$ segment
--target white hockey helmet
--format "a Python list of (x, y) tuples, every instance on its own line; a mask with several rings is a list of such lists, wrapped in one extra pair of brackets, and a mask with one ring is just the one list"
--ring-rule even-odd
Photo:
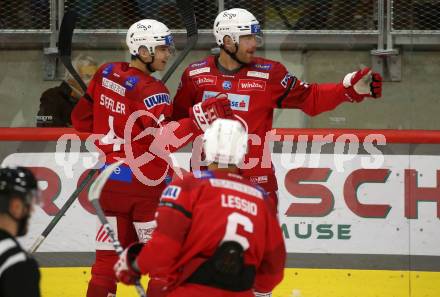
[(138, 55), (138, 51), (141, 46), (143, 46), (147, 48), (151, 56), (154, 56), (156, 46), (166, 45), (173, 49), (174, 47), (173, 38), (169, 29), (166, 25), (158, 21), (151, 19), (143, 19), (131, 25), (127, 33), (126, 39), (126, 43), (129, 49), (130, 55)]
[(211, 162), (215, 162), (221, 164), (231, 164), (238, 165), (243, 159), (247, 151), (248, 134), (243, 126), (239, 121), (226, 119), (216, 119), (204, 133), (203, 144), (204, 152), (206, 157), (206, 161)]
[(253, 14), (248, 11), (244, 9), (238, 8), (231, 8), (233, 9), (226, 10), (222, 12), (217, 16), (215, 20), (213, 29), (217, 44), (222, 47), (223, 43), (224, 36), (229, 36), (233, 39), (234, 43), (238, 44), (240, 36), (253, 34), (257, 36), (258, 45), (262, 45), (261, 29), (258, 21)]

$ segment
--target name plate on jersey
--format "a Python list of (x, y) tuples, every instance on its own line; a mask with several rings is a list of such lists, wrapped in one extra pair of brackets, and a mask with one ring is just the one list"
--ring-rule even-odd
[[(249, 95), (244, 95), (231, 93), (227, 93), (227, 97), (230, 102), (231, 105), (231, 109), (241, 111), (249, 111), (250, 97)], [(217, 96), (220, 92), (208, 91), (204, 91), (202, 99), (202, 101), (204, 101), (209, 98)]]

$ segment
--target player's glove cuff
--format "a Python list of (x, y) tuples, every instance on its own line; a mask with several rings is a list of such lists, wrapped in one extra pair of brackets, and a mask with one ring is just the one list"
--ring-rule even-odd
[(209, 98), (204, 101), (194, 105), (189, 111), (190, 116), (198, 127), (203, 131), (204, 131), (209, 127), (212, 122), (219, 118), (233, 119), (234, 118), (232, 110), (230, 106), (230, 101), (225, 97), (219, 97), (225, 94), (220, 94), (216, 96), (218, 97)]
[(199, 103), (194, 105), (190, 110), (190, 116), (196, 124), (202, 131), (206, 131), (206, 130), (209, 126), (210, 122), (202, 108), (202, 102)]
[(135, 283), (140, 277), (140, 272), (135, 264), (133, 265), (138, 255), (142, 249), (143, 244), (139, 243), (133, 243), (121, 253), (118, 260), (114, 266), (114, 269), (117, 280), (125, 284), (130, 285)]

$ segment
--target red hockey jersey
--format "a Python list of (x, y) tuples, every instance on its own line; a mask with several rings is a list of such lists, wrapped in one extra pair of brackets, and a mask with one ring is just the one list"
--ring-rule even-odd
[[(238, 119), (242, 119), (248, 127), (249, 139), (249, 152), (246, 158), (243, 174), (255, 182), (260, 183), (262, 187), (271, 192), (277, 189), (270, 157), (269, 143), (265, 142), (266, 134), (272, 129), (273, 113), (274, 108), (288, 108), (301, 109), (307, 114), (312, 116), (335, 108), (341, 103), (349, 100), (345, 95), (345, 90), (342, 83), (316, 84), (309, 84), (302, 82), (294, 75), (289, 73), (283, 64), (275, 61), (257, 57), (252, 64), (243, 67), (235, 73), (225, 73), (219, 70), (217, 59), (214, 55), (203, 60), (189, 65), (182, 75), (181, 82), (173, 103), (174, 107), (173, 118), (180, 119), (188, 116), (188, 107), (220, 93), (226, 93), (231, 103), (231, 107)], [(274, 141), (272, 137), (267, 137), (267, 141)]]
[[(137, 260), (138, 266), (143, 274), (149, 273), (153, 276), (167, 276), (168, 285), (175, 288), (177, 284), (181, 284), (205, 261), (212, 256), (221, 242), (230, 240), (238, 242), (244, 247), (245, 252), (244, 256), (245, 264), (256, 266), (255, 290), (261, 292), (269, 292), (282, 280), (286, 254), (282, 233), (277, 219), (273, 212), (267, 207), (264, 191), (260, 188), (255, 187), (253, 183), (239, 175), (231, 173), (216, 171), (195, 171), (181, 179), (174, 180), (163, 192), (157, 214), (157, 228), (153, 233), (152, 238), (143, 248)], [(186, 284), (178, 290), (190, 290), (191, 284)], [(252, 291), (248, 290), (245, 295), (253, 296)], [(186, 296), (189, 294), (179, 294), (179, 296)], [(207, 293), (203, 296), (212, 296)]]
[[(93, 103), (82, 97), (72, 112), (72, 123), (77, 130), (83, 132), (89, 132), (100, 135), (94, 145), (106, 155), (106, 163), (112, 163), (117, 158), (127, 159), (131, 168), (125, 167), (125, 179), (130, 182), (122, 190), (132, 192), (138, 192), (143, 186), (142, 180), (133, 176), (133, 171), (140, 173), (150, 181), (158, 182), (157, 188), (159, 196), (163, 188), (163, 180), (170, 162), (166, 150), (173, 151), (187, 143), (200, 133), (191, 119), (183, 119), (172, 128), (175, 137), (157, 137), (164, 135), (162, 127), (166, 126), (172, 112), (172, 105), (168, 90), (162, 82), (134, 67), (130, 67), (128, 63), (120, 62), (103, 64), (95, 74), (88, 87), (87, 93), (92, 97)], [(144, 159), (137, 158), (144, 154)], [(150, 191), (155, 191), (153, 186)], [(142, 137), (141, 133), (147, 135)]]

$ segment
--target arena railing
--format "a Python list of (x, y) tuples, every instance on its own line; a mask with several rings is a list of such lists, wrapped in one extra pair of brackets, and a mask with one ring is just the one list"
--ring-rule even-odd
[[(360, 142), (364, 142), (367, 135), (383, 135), (388, 143), (424, 144), (440, 144), (440, 130), (406, 130), (384, 129), (338, 129), (316, 128), (311, 129), (297, 128), (276, 128), (272, 130), (274, 135), (280, 136), (282, 140), (289, 136), (288, 141), (297, 141), (298, 137), (302, 136), (307, 137), (320, 136), (333, 135), (335, 142), (341, 135), (353, 135), (357, 136)], [(86, 140), (92, 134), (79, 132), (72, 128), (33, 128), (35, 127), (14, 128), (0, 127), (0, 141), (56, 141), (62, 136), (68, 134), (74, 134), (78, 136), (80, 140)]]

